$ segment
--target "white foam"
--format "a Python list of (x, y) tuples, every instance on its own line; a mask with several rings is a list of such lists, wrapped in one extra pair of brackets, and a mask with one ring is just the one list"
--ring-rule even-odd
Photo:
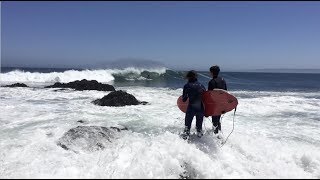
[[(199, 140), (195, 139), (189, 144), (181, 139), (178, 134), (184, 127), (184, 115), (176, 106), (176, 99), (182, 93), (182, 89), (172, 90), (168, 88), (122, 87), (121, 89), (125, 90), (132, 94), (139, 100), (149, 102), (149, 105), (128, 106), (124, 107), (102, 107), (93, 105), (90, 101), (104, 96), (109, 92), (89, 91), (76, 91), (68, 90), (56, 92), (51, 89), (12, 88), (0, 88), (0, 106), (1, 110), (0, 123), (0, 178), (178, 178), (187, 168), (192, 178), (320, 178), (320, 123), (319, 100), (320, 92), (309, 93), (257, 92), (237, 91), (231, 92), (240, 98), (235, 123), (235, 131), (221, 150), (220, 145), (213, 135), (207, 134)], [(77, 154), (71, 151), (67, 151), (56, 145), (56, 141), (68, 130), (79, 125), (111, 126), (120, 125), (128, 127), (129, 131), (124, 131), (120, 138), (116, 140), (105, 150), (93, 152), (81, 151)], [(222, 129), (225, 135), (232, 130), (232, 113), (227, 113), (222, 119)], [(204, 119), (204, 131), (211, 128), (210, 119)], [(85, 124), (79, 124), (77, 120), (83, 120)], [(195, 121), (191, 132), (194, 132)]]
[[(140, 68), (129, 67), (124, 69), (112, 69), (90, 70), (70, 70), (62, 72), (53, 72), (47, 73), (31, 72), (16, 70), (5, 73), (0, 73), (0, 79), (1, 83), (12, 82), (24, 82), (35, 83), (33, 82), (42, 83), (62, 82), (64, 83), (79, 80), (85, 79), (90, 80), (96, 80), (99, 82), (109, 82), (114, 80), (114, 74), (120, 75), (124, 75), (130, 73), (134, 73), (138, 75), (145, 71), (154, 72), (160, 74), (166, 73), (166, 68), (148, 68), (150, 69)], [(146, 79), (141, 77), (140, 80), (144, 80)]]

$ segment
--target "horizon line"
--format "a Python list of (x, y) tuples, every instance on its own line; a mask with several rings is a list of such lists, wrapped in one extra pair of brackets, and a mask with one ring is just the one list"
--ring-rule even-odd
[[(261, 68), (243, 69), (239, 69), (223, 68), (226, 69), (220, 72), (268, 72), (273, 73), (271, 72), (281, 73), (282, 70), (284, 74), (285, 72), (286, 71), (290, 73), (302, 73), (306, 72), (307, 71), (317, 71), (317, 73), (320, 73), (320, 68)], [(31, 68), (38, 69), (74, 69), (79, 70), (92, 69), (90, 70), (98, 69), (98, 67), (90, 67), (86, 68), (82, 67), (37, 67), (17, 66), (1, 66), (0, 64), (1, 69), (4, 68), (20, 68), (33, 69)], [(171, 70), (169, 69), (180, 71), (187, 71), (191, 69), (183, 68), (176, 68), (162, 67), (158, 67), (161, 68), (165, 68)], [(201, 68), (195, 68), (194, 70), (202, 72), (203, 71), (208, 71)], [(133, 66), (127, 66), (129, 67), (117, 68), (120, 69), (131, 67), (135, 67)], [(147, 67), (136, 67), (139, 68), (149, 68)], [(293, 71), (300, 71), (300, 72), (292, 72)], [(117, 69), (115, 68), (109, 68), (112, 69)], [(102, 68), (105, 69), (106, 69), (106, 67)], [(154, 67), (149, 67), (152, 68), (156, 68)], [(305, 71), (303, 72), (301, 72), (302, 71)]]

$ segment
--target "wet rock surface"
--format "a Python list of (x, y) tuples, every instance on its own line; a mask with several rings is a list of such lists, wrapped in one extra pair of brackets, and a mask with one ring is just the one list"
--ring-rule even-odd
[(3, 87), (29, 87), (25, 84), (21, 83), (16, 83), (14, 84), (2, 86)]
[(126, 130), (128, 129), (124, 127), (110, 127), (110, 128), (99, 126), (78, 126), (75, 128), (73, 128), (67, 131), (62, 137), (58, 139), (57, 144), (59, 146), (66, 150), (70, 150), (76, 152), (80, 150), (89, 151), (95, 151), (104, 149), (117, 138), (117, 134), (121, 131)]
[(84, 90), (90, 90), (107, 91), (115, 91), (115, 89), (112, 85), (106, 84), (104, 84), (100, 83), (95, 80), (87, 81), (89, 80), (84, 79), (80, 81), (79, 80), (67, 83), (62, 83), (58, 82), (53, 85), (44, 87), (47, 88), (69, 88), (81, 91)]
[(137, 100), (134, 96), (124, 91), (119, 90), (121, 91), (116, 91), (112, 92), (100, 99), (94, 100), (93, 103), (97, 105), (104, 106), (120, 106), (133, 105), (137, 105), (142, 104), (144, 105), (148, 103), (144, 101), (141, 102)]

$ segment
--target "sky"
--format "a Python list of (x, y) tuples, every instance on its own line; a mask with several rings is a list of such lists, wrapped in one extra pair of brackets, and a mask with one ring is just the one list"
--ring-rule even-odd
[(50, 2), (7, 2), (1, 2), (1, 66), (28, 67), (98, 67), (113, 61), (124, 59), (138, 59), (156, 61), (170, 68), (179, 69), (207, 69), (212, 65), (216, 64), (225, 70), (263, 69), (274, 68), (320, 69), (320, 2), (244, 2), (216, 2), (212, 1), (192, 2), (127, 2), (106, 1)]

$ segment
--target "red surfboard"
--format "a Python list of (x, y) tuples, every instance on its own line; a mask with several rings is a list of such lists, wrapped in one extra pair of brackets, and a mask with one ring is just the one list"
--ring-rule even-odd
[(177, 100), (177, 105), (178, 107), (182, 112), (186, 113), (189, 102), (189, 100), (188, 98), (186, 102), (183, 102), (182, 97), (181, 95)]
[[(202, 101), (204, 105), (205, 111), (205, 116), (215, 116), (223, 114), (232, 110), (235, 109), (238, 104), (238, 101), (236, 97), (230, 94), (226, 91), (221, 89), (216, 89), (209, 91), (205, 91), (202, 96)], [(182, 101), (182, 96), (180, 96), (177, 101), (177, 104), (180, 110), (185, 113), (187, 109), (188, 105), (188, 100), (185, 102)]]

